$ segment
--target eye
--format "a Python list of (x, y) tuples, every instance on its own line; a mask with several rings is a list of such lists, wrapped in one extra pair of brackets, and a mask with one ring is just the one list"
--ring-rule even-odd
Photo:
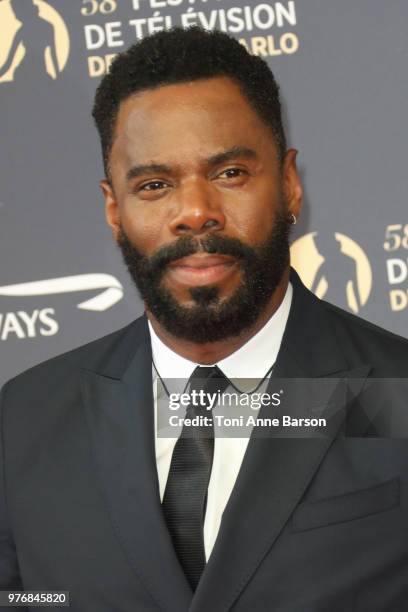
[(153, 180), (140, 186), (138, 190), (141, 191), (157, 191), (161, 189), (165, 188), (169, 186), (166, 182), (159, 180)]
[(218, 177), (221, 178), (233, 179), (241, 177), (248, 174), (244, 169), (235, 167), (231, 167), (226, 169), (219, 174)]

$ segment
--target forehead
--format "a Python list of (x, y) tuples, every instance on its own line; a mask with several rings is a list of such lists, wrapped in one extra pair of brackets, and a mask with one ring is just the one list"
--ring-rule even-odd
[(264, 147), (275, 148), (274, 139), (272, 133), (249, 103), (237, 84), (227, 77), (217, 77), (211, 79), (168, 85), (141, 92), (130, 97), (121, 104), (116, 123), (111, 156), (111, 162), (124, 164), (145, 159), (176, 159), (182, 162), (184, 157), (212, 155), (215, 150), (229, 148), (233, 146)]

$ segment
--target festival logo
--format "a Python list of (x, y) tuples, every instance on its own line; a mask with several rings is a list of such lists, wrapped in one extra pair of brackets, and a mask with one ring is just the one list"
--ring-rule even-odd
[(3, 0), (0, 4), (0, 83), (26, 81), (29, 77), (39, 83), (52, 79), (56, 79), (65, 67), (69, 54), (70, 42), (67, 28), (60, 14), (46, 0)]
[(313, 232), (300, 237), (291, 245), (291, 258), (292, 264), (299, 274), (304, 284), (320, 298), (324, 298), (357, 314), (366, 303), (370, 295), (372, 284), (372, 272), (370, 263), (365, 253), (359, 245), (346, 235), (337, 232), (333, 234)]

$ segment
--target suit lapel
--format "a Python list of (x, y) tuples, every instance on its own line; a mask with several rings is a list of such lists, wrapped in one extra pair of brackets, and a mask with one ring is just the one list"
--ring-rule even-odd
[[(97, 476), (103, 492), (114, 530), (129, 562), (136, 574), (160, 609), (170, 612), (180, 612), (188, 609), (192, 595), (191, 590), (177, 559), (162, 515), (155, 458), (154, 435), (154, 423), (150, 341), (146, 321), (142, 321), (137, 339), (136, 353), (133, 344), (133, 360), (125, 359), (123, 353), (130, 350), (128, 346), (117, 348), (114, 360), (98, 372), (83, 370), (82, 375), (82, 389), (87, 423), (94, 452)], [(122, 373), (117, 371), (119, 363), (125, 363)]]
[[(311, 431), (309, 437), (295, 438), (279, 437), (279, 429), (273, 437), (251, 437), (237, 481), (223, 515), (220, 531), (210, 558), (190, 608), (191, 612), (227, 612), (245, 587), (282, 530), (302, 497), (344, 421), (346, 414), (345, 394), (341, 393), (336, 400), (337, 406), (321, 412), (318, 416), (328, 416), (327, 427), (322, 437), (316, 437), (316, 432)], [(294, 294), (291, 311), (270, 386), (273, 392), (276, 379), (329, 377), (356, 379), (353, 389), (355, 393), (362, 387), (371, 366), (364, 366), (350, 369), (340, 354), (331, 328), (317, 300), (312, 308), (309, 300), (315, 300), (314, 296), (309, 296), (296, 277), (292, 276)], [(298, 405), (285, 405), (284, 414), (299, 414)]]

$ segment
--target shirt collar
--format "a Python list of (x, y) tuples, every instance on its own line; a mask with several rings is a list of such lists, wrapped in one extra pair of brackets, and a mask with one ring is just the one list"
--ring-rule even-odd
[[(279, 307), (262, 328), (246, 343), (229, 356), (216, 364), (229, 379), (240, 378), (249, 378), (260, 379), (264, 377), (275, 363), (281, 343), (289, 314), (293, 292), (292, 286), (289, 282), (284, 298)], [(164, 344), (154, 331), (150, 321), (148, 321), (151, 340), (153, 361), (161, 377), (166, 379), (177, 378), (189, 379), (197, 364), (187, 359), (172, 350)]]

